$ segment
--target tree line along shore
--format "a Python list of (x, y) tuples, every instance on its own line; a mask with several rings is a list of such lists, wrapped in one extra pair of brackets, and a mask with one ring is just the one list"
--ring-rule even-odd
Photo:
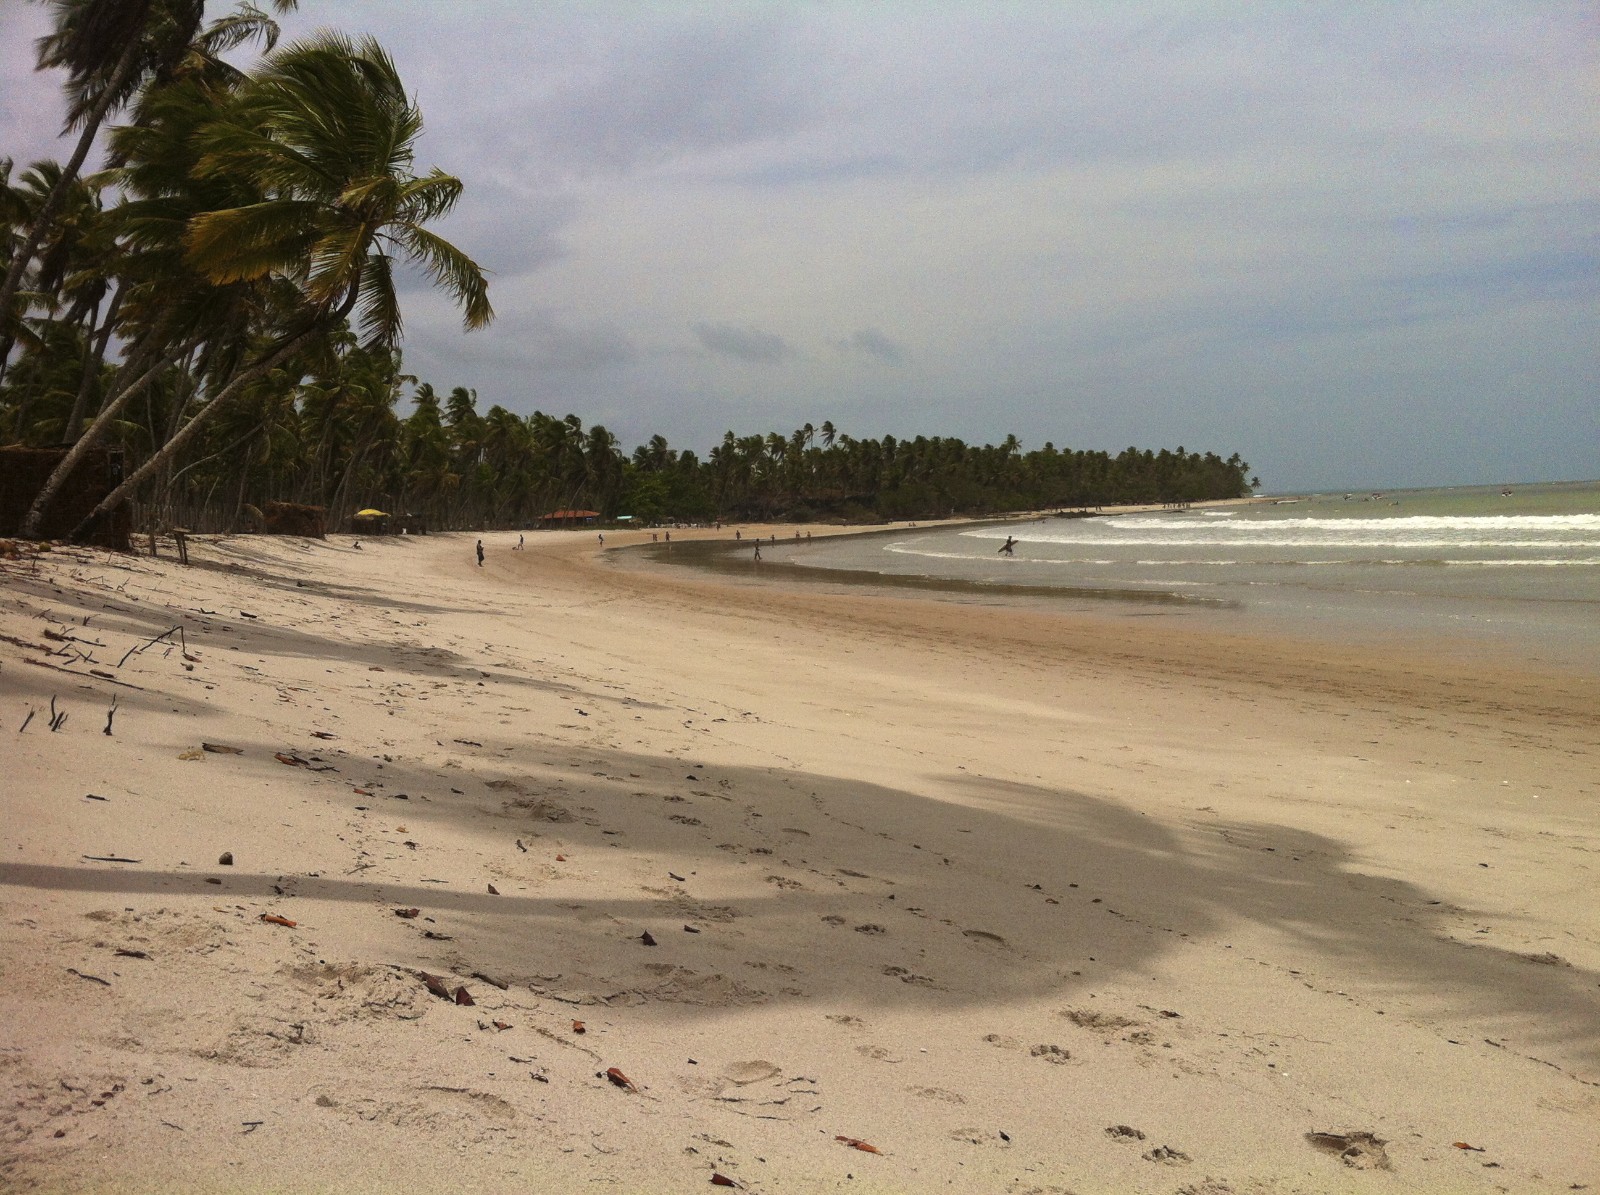
[[(475, 391), (459, 386), (444, 394), (404, 372), (396, 266), (412, 265), (454, 300), (469, 331), (494, 318), (483, 269), (429, 227), (455, 207), (462, 181), (413, 161), (423, 119), (379, 43), (328, 31), (280, 48), (274, 15), (250, 3), (208, 20), (203, 0), (61, 0), (37, 49), (38, 68), (63, 74), (69, 159), (20, 165), (0, 156), (0, 235), (6, 271), (0, 289), (0, 445), (56, 451), (47, 480), (14, 502), (2, 531), (37, 536), (86, 475), (112, 479), (57, 533), (82, 536), (131, 502), (138, 526), (229, 530), (272, 501), (324, 507), (334, 528), (367, 506), (413, 515), (438, 529), (530, 526), (557, 509), (649, 522), (749, 518), (865, 522), (1073, 506), (1192, 501), (1243, 496), (1254, 483), (1238, 455), (1130, 448), (1118, 454), (1044, 447), (1025, 453), (1014, 435), (980, 448), (951, 437), (851, 438), (826, 421), (785, 434), (727, 435), (702, 456), (655, 436), (628, 455), (604, 426), (493, 405), (480, 413)], [(226, 57), (244, 48), (261, 54), (245, 69)]]

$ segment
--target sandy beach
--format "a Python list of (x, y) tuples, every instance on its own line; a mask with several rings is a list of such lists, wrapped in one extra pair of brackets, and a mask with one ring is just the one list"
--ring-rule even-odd
[(553, 533), (488, 535), (479, 569), (471, 535), (328, 542), (242, 537), (193, 540), (190, 563), (64, 548), (0, 562), (0, 1190), (90, 1192), (684, 1191), (1037, 1192), (1286, 1195), (1302, 1192), (1554, 1192), (1600, 1187), (1600, 677), (1446, 653), (1213, 633), (1131, 613), (1092, 618), (916, 597), (721, 583), (711, 576), (618, 565), (615, 550), (648, 534)]

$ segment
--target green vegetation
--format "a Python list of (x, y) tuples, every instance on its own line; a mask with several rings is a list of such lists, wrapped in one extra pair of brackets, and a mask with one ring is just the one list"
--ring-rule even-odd
[[(588, 509), (650, 521), (697, 521), (720, 517), (872, 520), (1126, 502), (1189, 501), (1248, 493), (1244, 462), (1184, 452), (1022, 452), (1015, 438), (979, 448), (948, 438), (854, 440), (825, 423), (783, 435), (725, 437), (703, 460), (656, 437), (627, 458), (607, 429), (536, 412), (525, 419), (497, 405), (480, 414), (475, 392), (457, 387), (445, 397), (403, 372), (395, 264), (412, 261), (459, 305), (468, 330), (493, 319), (483, 272), (468, 256), (427, 229), (460, 198), (461, 182), (437, 170), (415, 173), (412, 150), (423, 123), (385, 52), (374, 41), (327, 33), (279, 50), (273, 18), (250, 3), (206, 24), (203, 0), (53, 0), (54, 31), (39, 43), (39, 66), (67, 72), (68, 127), (80, 134), (66, 166), (44, 161), (21, 170), (0, 158), (0, 443), (71, 447), (28, 518), (33, 532), (77, 461), (97, 446), (122, 450), (128, 475), (97, 513), (135, 497), (140, 523), (223, 530), (238, 525), (244, 507), (279, 500), (327, 506), (332, 527), (363, 506), (422, 515), (433, 527), (527, 526), (554, 509)], [(249, 72), (230, 66), (222, 55), (247, 44), (267, 51)], [(80, 175), (95, 140), (106, 127), (107, 168)]]

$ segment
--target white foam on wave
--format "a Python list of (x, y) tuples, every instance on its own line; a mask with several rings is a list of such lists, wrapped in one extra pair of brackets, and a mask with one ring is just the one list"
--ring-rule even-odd
[[(1235, 528), (1302, 528), (1317, 529), (1356, 526), (1395, 528), (1410, 530), (1519, 530), (1532, 531), (1555, 530), (1587, 531), (1600, 534), (1600, 514), (1582, 513), (1561, 515), (1421, 516), (1345, 516), (1323, 517), (1308, 516), (1235, 520)], [(1181, 525), (1183, 520), (1137, 516), (1112, 516), (1099, 521), (1099, 526), (1115, 528), (1171, 528)]]
[(1450, 559), (1439, 561), (1447, 566), (1489, 568), (1503, 567), (1507, 568), (1536, 567), (1593, 567), (1600, 566), (1600, 558), (1584, 558), (1580, 559), (1524, 559), (1490, 560)]
[[(988, 557), (956, 552), (940, 552), (923, 549), (913, 544), (892, 543), (885, 546), (885, 551), (898, 555), (910, 556), (922, 559), (956, 560), (966, 562), (985, 561)], [(1120, 563), (1113, 559), (1073, 557), (1037, 557), (1015, 556), (1007, 559), (1018, 564), (1048, 565), (1053, 566), (1073, 564), (1108, 566)], [(1019, 540), (1019, 547), (1024, 546)]]
[[(1060, 545), (1102, 545), (1110, 547), (1227, 548), (1389, 548), (1401, 550), (1452, 549), (1561, 550), (1600, 550), (1600, 515), (1441, 519), (1437, 518), (1234, 520), (1206, 523), (1187, 520), (1179, 522), (1144, 519), (1108, 519), (1098, 523), (1047, 529), (1029, 535), (1027, 542)], [(1001, 538), (1001, 533), (984, 527), (961, 533), (965, 536), (987, 540)]]
[[(1030, 528), (1027, 539), (1038, 543), (1190, 546), (1201, 547), (1236, 545), (1299, 547), (1323, 546), (1425, 548), (1486, 546), (1516, 549), (1567, 548), (1600, 548), (1600, 514), (1506, 516), (1423, 516), (1256, 519), (1228, 518), (1202, 522), (1186, 518), (1113, 517), (1097, 520), (1072, 521), (1071, 525)], [(1005, 527), (983, 527), (962, 532), (962, 536), (990, 540), (1013, 534)]]
[(1473, 548), (1538, 550), (1545, 549), (1600, 549), (1600, 539), (1491, 539), (1413, 538), (1375, 535), (1279, 536), (1267, 534), (1237, 536), (1133, 537), (1110, 537), (1040, 538), (1035, 541), (1042, 544), (1075, 545), (1098, 545), (1108, 547), (1173, 547), (1348, 548), (1465, 549)]

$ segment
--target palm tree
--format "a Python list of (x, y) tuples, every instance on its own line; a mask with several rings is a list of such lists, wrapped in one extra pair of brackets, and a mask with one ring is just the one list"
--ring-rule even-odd
[(274, 286), (248, 283), (214, 285), (188, 264), (185, 235), (190, 221), (200, 213), (257, 199), (261, 196), (238, 178), (196, 179), (199, 133), (230, 99), (230, 88), (195, 79), (167, 86), (142, 102), (142, 123), (117, 130), (112, 149), (123, 165), (108, 174), (127, 199), (106, 217), (116, 232), (119, 317), (117, 331), (125, 346), (123, 365), (108, 385), (97, 419), (79, 438), (36, 497), (22, 532), (36, 536), (51, 502), (84, 455), (113, 428), (127, 404), (164, 375), (169, 367), (207, 345), (196, 364), (210, 380), (224, 380), (239, 367), (258, 313), (271, 306)]
[(9, 358), (13, 345), (20, 339), (25, 351), (42, 349), (47, 342), (58, 349), (66, 343), (59, 337), (45, 337), (39, 325), (56, 321), (72, 327), (89, 322), (85, 335), (91, 340), (107, 288), (104, 268), (108, 240), (100, 188), (80, 179), (62, 187), (60, 164), (44, 159), (21, 173), (15, 185), (7, 185), (0, 206), (11, 229), (28, 227), (52, 194), (62, 192), (59, 214), (43, 244), (35, 246), (36, 265), (26, 290), (18, 292), (17, 314), (22, 317), (31, 307), (43, 310), (40, 321), (0, 321), (0, 363)]
[(464, 253), (423, 226), (452, 209), (463, 189), (459, 180), (436, 169), (421, 177), (412, 174), (413, 146), (422, 126), (420, 111), (409, 100), (391, 60), (375, 40), (325, 33), (272, 54), (220, 118), (203, 131), (199, 178), (240, 178), (264, 194), (260, 202), (199, 214), (187, 222), (186, 262), (214, 285), (279, 281), (292, 288), (294, 302), (273, 317), (269, 340), (169, 441), (100, 503), (76, 532), (111, 511), (192, 439), (251, 382), (354, 316), (368, 346), (393, 345), (402, 331), (393, 273), (396, 256), (416, 262), (463, 306), (466, 329), (485, 326), (494, 318), (483, 273)]
[(414, 410), (404, 423), (402, 429), (403, 458), (406, 470), (407, 499), (409, 505), (413, 497), (425, 499), (431, 517), (437, 513), (434, 502), (448, 488), (449, 468), (449, 438), (444, 426), (440, 404), (432, 384), (424, 382), (418, 385), (413, 398)]
[[(205, 0), (50, 0), (56, 14), (53, 31), (37, 42), (38, 69), (66, 68), (69, 106), (65, 131), (79, 130), (79, 139), (58, 180), (10, 256), (0, 291), (0, 329), (21, 314), (13, 311), (23, 275), (45, 237), (91, 149), (102, 123), (113, 111), (128, 104), (149, 81), (169, 79), (175, 68), (192, 50), (208, 56), (255, 36), (264, 36), (269, 49), (278, 27), (256, 7), (246, 2), (233, 19), (218, 23), (207, 36), (200, 36)], [(272, 0), (279, 13), (295, 9), (298, 0)]]

